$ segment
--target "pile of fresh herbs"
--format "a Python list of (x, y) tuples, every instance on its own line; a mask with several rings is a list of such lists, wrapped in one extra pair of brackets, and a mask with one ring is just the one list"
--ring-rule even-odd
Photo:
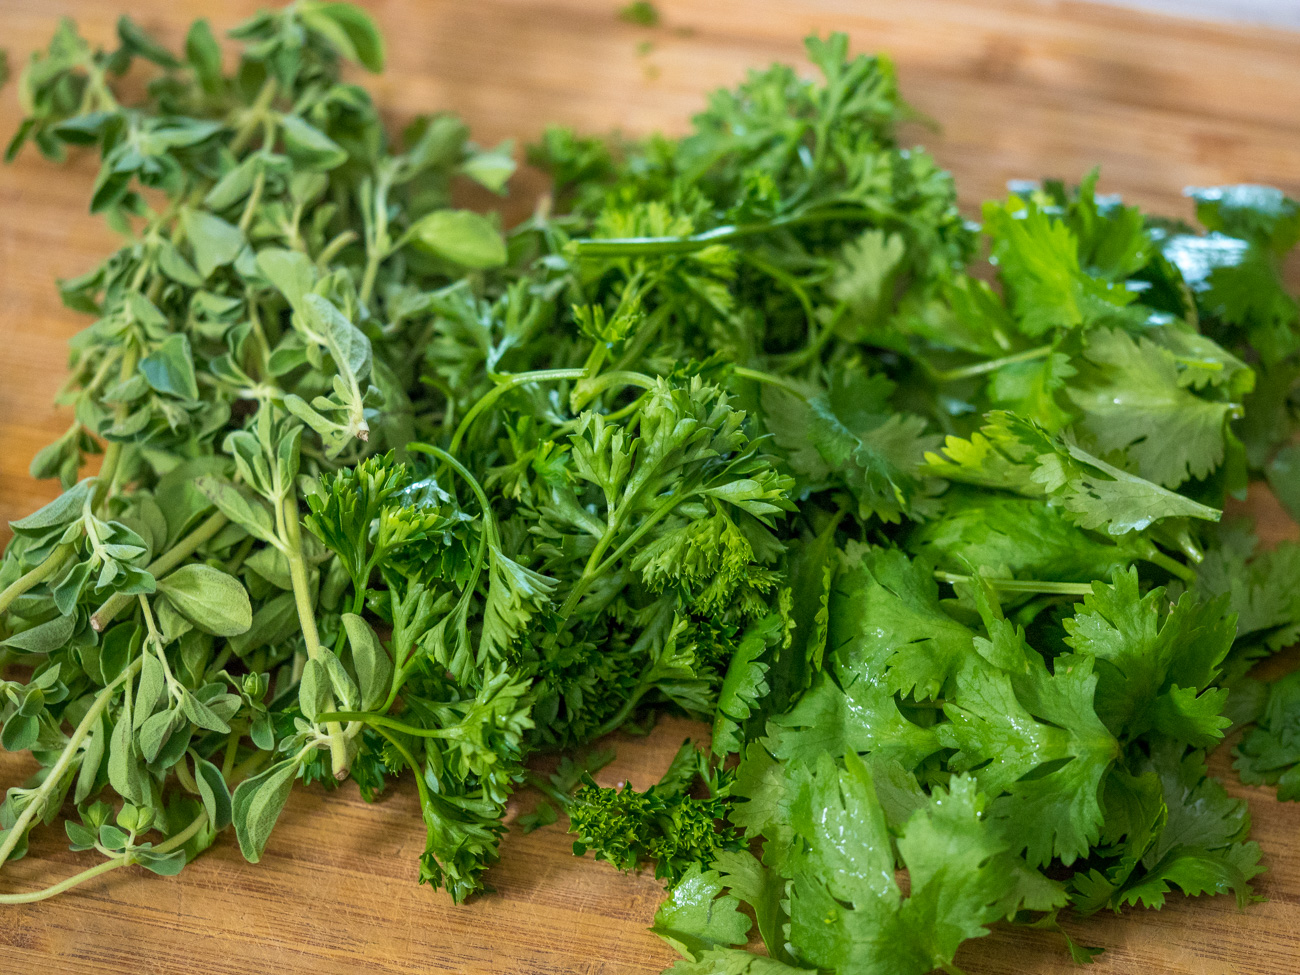
[[(74, 850), (97, 850), (99, 864), (38, 892), (0, 895), (0, 903), (37, 900), (124, 865), (173, 875), (231, 825), (247, 860), (258, 861), (294, 782), (354, 780), (368, 799), (413, 769), (428, 837), (418, 876), (459, 901), (484, 887), (512, 795), (527, 782), (549, 794), (525, 825), (569, 817), (576, 847), (628, 870), (650, 860), (671, 886), (654, 928), (682, 952), (677, 975), (952, 972), (958, 946), (1000, 920), (1060, 930), (1059, 917), (1214, 892), (1249, 903), (1260, 860), (1245, 806), (1206, 773), (1205, 754), (1232, 726), (1259, 720), (1239, 748), (1242, 774), (1298, 795), (1300, 684), (1265, 688), (1246, 677), (1252, 664), (1300, 635), (1300, 547), (1259, 551), (1248, 524), (1220, 522), (1224, 501), (1263, 475), (1295, 500), (1300, 309), (1281, 284), (1281, 261), (1300, 236), (1300, 204), (1251, 185), (1193, 191), (1203, 232), (1096, 195), (1095, 183), (1024, 185), (973, 224), (958, 213), (951, 177), (895, 136), (908, 114), (887, 59), (849, 56), (844, 36), (807, 42), (818, 82), (778, 65), (712, 97), (687, 137), (615, 144), (552, 128), (528, 156), (554, 183), (531, 217), (513, 228), (452, 203), (459, 182), (502, 192), (514, 167), (510, 146), (477, 147), (454, 115), (421, 116), (392, 140), (364, 89), (339, 79), (344, 60), (380, 70), (384, 47), (369, 18), (347, 4), (303, 0), (232, 30), (241, 52), (232, 74), (205, 21), (172, 53), (124, 17), (115, 50), (93, 50), (66, 21), (19, 82), (26, 118), (8, 150), (93, 151), (103, 160), (90, 203), (126, 240), (99, 268), (60, 285), (66, 304), (94, 319), (72, 342), (69, 430), (34, 459), (33, 475), (62, 479), (61, 497), (17, 522), (0, 570), (0, 646), (16, 680), (0, 683), (4, 749), (31, 752), (42, 769), (0, 805), (0, 863), (24, 855), (32, 828), (61, 820)], [(645, 792), (596, 787), (593, 741), (668, 710), (713, 722), (711, 741), (685, 745), (664, 780)], [(553, 777), (529, 771), (531, 756), (565, 755)], [(127, 72), (142, 95), (119, 101)]]

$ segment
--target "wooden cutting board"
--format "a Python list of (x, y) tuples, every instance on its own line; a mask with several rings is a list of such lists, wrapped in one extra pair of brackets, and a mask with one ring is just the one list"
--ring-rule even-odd
[[(940, 135), (915, 126), (907, 138), (927, 143), (954, 172), (970, 209), (1015, 177), (1077, 176), (1100, 161), (1103, 188), (1164, 212), (1189, 216), (1183, 185), (1246, 181), (1272, 183), (1300, 196), (1300, 34), (1204, 25), (1079, 3), (973, 0), (662, 0), (663, 26), (649, 31), (617, 20), (618, 0), (378, 0), (368, 3), (389, 39), (389, 72), (367, 86), (396, 124), (421, 111), (449, 109), (467, 116), (481, 142), (535, 137), (547, 121), (568, 122), (588, 131), (680, 131), (707, 91), (775, 60), (801, 60), (800, 38), (812, 31), (846, 30), (858, 49), (891, 52), (911, 101), (943, 127)], [(378, 805), (366, 805), (352, 785), (295, 792), (261, 865), (246, 865), (229, 836), (174, 880), (124, 870), (51, 902), (0, 910), (0, 975), (111, 973), (227, 975), (457, 972), (503, 975), (656, 973), (672, 961), (673, 953), (646, 931), (661, 891), (657, 881), (572, 857), (560, 826), (505, 839), (502, 864), (489, 876), (497, 891), (460, 908), (414, 882), (423, 829), (409, 782)], [(57, 170), (29, 153), (0, 174), (0, 522), (22, 516), (55, 493), (27, 477), (27, 463), (69, 420), (50, 405), (64, 374), (65, 343), (86, 321), (60, 307), (52, 279), (84, 272), (116, 246), (110, 234), (85, 213), (94, 171), (87, 159)], [(1257, 887), (1269, 900), (1239, 914), (1227, 898), (1172, 900), (1162, 912), (1127, 912), (1068, 924), (1080, 941), (1105, 947), (1098, 975), (1290, 975), (1300, 970), (1300, 807), (1237, 783), (1223, 749), (1213, 760), (1232, 793), (1249, 799), (1268, 868)], [(59, 15), (74, 16), (92, 40), (108, 40), (123, 9), (175, 48), (193, 17), (227, 28), (260, 6), (248, 0), (0, 0), (0, 39), (16, 69), (51, 33)], [(999, 930), (962, 950), (957, 962), (971, 975), (1075, 971), (1049, 936)], [(646, 786), (660, 775), (680, 741), (704, 726), (666, 720), (647, 740), (619, 739), (619, 759), (600, 778)], [(5, 868), (0, 891), (22, 890), (84, 867), (56, 830), (40, 830), (28, 858)], [(1270, 540), (1300, 534), (1263, 492), (1249, 501)], [(30, 762), (0, 754), (0, 784), (15, 784), (31, 770)], [(0, 131), (6, 139), (19, 118), (12, 90), (0, 93)]]

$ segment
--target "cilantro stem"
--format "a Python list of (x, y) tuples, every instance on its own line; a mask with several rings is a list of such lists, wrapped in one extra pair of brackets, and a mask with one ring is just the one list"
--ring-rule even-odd
[[(308, 657), (312, 660), (321, 660), (327, 652), (320, 642), (302, 549), (296, 493), (291, 488), (286, 494), (282, 504), (277, 507), (277, 516), (281, 527), (280, 535), (285, 545), (285, 553), (289, 566), (296, 608)], [(346, 778), (348, 770), (348, 746), (341, 727), (336, 723), (329, 723), (326, 727), (329, 743), (333, 775), (339, 780)], [(333, 703), (331, 694), (325, 705), (326, 709), (332, 708)]]
[(813, 332), (816, 327), (816, 315), (814, 307), (805, 287), (794, 275), (770, 263), (754, 253), (746, 253), (743, 259), (757, 270), (767, 275), (785, 286), (796, 298), (803, 310), (809, 332)]
[(142, 665), (144, 656), (140, 653), (116, 678), (100, 691), (71, 735), (58, 759), (50, 769), (35, 793), (19, 815), (13, 826), (3, 834), (3, 840), (0, 844), (0, 870), (9, 858), (16, 846), (25, 835), (33, 819), (44, 812), (44, 807), (57, 788), (83, 741), (97, 723), (121, 684), (130, 680)]
[(587, 372), (582, 368), (541, 370), (511, 375), (481, 397), (462, 419), (453, 434), (449, 448), (450, 454), (455, 454), (473, 422), (478, 417), (509, 391), (520, 386), (535, 382), (571, 379), (583, 379)]
[(798, 385), (782, 377), (761, 371), (735, 365), (732, 370), (734, 375), (779, 388), (805, 402), (809, 401), (808, 396)]
[(1052, 351), (1054, 346), (1048, 345), (1034, 348), (1000, 358), (979, 362), (968, 366), (947, 370), (932, 370), (924, 360), (920, 360), (933, 379), (939, 382), (949, 382), (976, 377), (996, 371), (1005, 366), (1046, 358)]
[(1167, 555), (1153, 545), (1149, 545), (1142, 555), (1143, 559), (1164, 569), (1183, 581), (1193, 585), (1198, 580), (1195, 571)]
[[(1092, 583), (1071, 583), (1036, 580), (1022, 580), (991, 577), (981, 577), (992, 589), (1012, 593), (1024, 593), (1081, 596), (1091, 595), (1093, 591)], [(938, 570), (933, 573), (937, 580), (951, 584), (969, 583), (975, 581), (976, 577)]]
[(803, 224), (844, 219), (865, 219), (867, 215), (862, 207), (831, 207), (749, 224), (724, 225), (692, 235), (667, 237), (591, 238), (572, 240), (570, 246), (578, 258), (612, 258), (691, 253), (713, 245)]
[(813, 340), (802, 349), (780, 359), (779, 372), (789, 372), (817, 359), (824, 348), (835, 335), (835, 329), (848, 311), (848, 303), (841, 303)]
[[(146, 567), (150, 574), (157, 578), (171, 571), (224, 528), (228, 522), (226, 516), (218, 512), (211, 515), (192, 532)], [(114, 619), (131, 600), (132, 596), (116, 593), (104, 602), (92, 615), (90, 621), (93, 629), (100, 633)]]
[(75, 544), (68, 542), (55, 547), (41, 563), (14, 581), (0, 593), (0, 614), (4, 613), (15, 600), (59, 571), (75, 551)]

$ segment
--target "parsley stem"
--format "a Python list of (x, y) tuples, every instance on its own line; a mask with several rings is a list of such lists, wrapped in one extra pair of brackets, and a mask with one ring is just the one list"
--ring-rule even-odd
[(688, 236), (611, 238), (599, 239), (590, 238), (574, 240), (569, 244), (578, 258), (612, 258), (691, 253), (712, 245), (808, 223), (823, 222), (841, 219), (865, 219), (868, 215), (862, 207), (831, 207), (794, 214), (756, 223), (725, 225)]
[(409, 725), (389, 716), (371, 712), (345, 711), (337, 711), (318, 714), (318, 721), (362, 722), (377, 729), (381, 727), (400, 733), (422, 738), (450, 738), (457, 737), (457, 733), (445, 729), (425, 728)]
[[(406, 446), (409, 452), (428, 454), (444, 462), (467, 483), (483, 511), (484, 528), (481, 534), (473, 571), (452, 615), (460, 612), (463, 604), (467, 604), (477, 586), (487, 554), (489, 544), (496, 544), (496, 525), (492, 510), (486, 494), (473, 474), (449, 453), (437, 447), (421, 443), (413, 443)], [(392, 695), (386, 706), (391, 706)]]
[(609, 525), (598, 541), (591, 553), (580, 577), (571, 588), (559, 612), (561, 630), (566, 621), (576, 608), (579, 601), (599, 574), (599, 568), (605, 552), (615, 538), (619, 526), (617, 522)]
[(532, 771), (525, 771), (524, 778), (526, 783), (557, 803), (563, 809), (567, 809), (572, 802), (572, 797), (563, 792), (542, 776)]
[(374, 730), (388, 741), (407, 764), (413, 773), (421, 806), (422, 819), (425, 819), (426, 829), (430, 828), (425, 812), (432, 804), (424, 774), (421, 768), (405, 745), (390, 734), (382, 726), (372, 726)]
[(594, 740), (619, 729), (630, 717), (633, 711), (648, 689), (644, 686), (638, 685), (617, 712), (603, 723), (590, 737)]
[(924, 360), (920, 360), (937, 382), (949, 382), (976, 377), (996, 371), (1004, 366), (1027, 362), (1047, 357), (1055, 347), (1048, 345), (1034, 348), (996, 359), (982, 361), (968, 366), (941, 371), (931, 369)]
[[(161, 555), (146, 567), (148, 572), (157, 578), (171, 571), (224, 528), (228, 522), (226, 516), (218, 512), (211, 515), (194, 530), (169, 550)], [(131, 600), (132, 596), (116, 593), (105, 601), (92, 615), (90, 621), (93, 629), (101, 633)]]
[(41, 563), (14, 581), (0, 593), (0, 614), (4, 613), (15, 600), (59, 571), (75, 551), (74, 543), (68, 542), (56, 546)]
[(656, 380), (642, 373), (628, 370), (616, 370), (597, 376), (580, 379), (573, 392), (571, 399), (571, 406), (575, 411), (579, 410), (609, 388), (629, 385), (649, 390), (654, 388)]
[(140, 668), (145, 657), (139, 653), (121, 674), (100, 691), (65, 745), (62, 752), (10, 829), (3, 833), (3, 840), (0, 844), (0, 870), (8, 859), (19, 842), (26, 834), (33, 819), (44, 812), (44, 807), (61, 782), (82, 742), (98, 722), (122, 683), (129, 681)]
[(455, 454), (474, 420), (510, 390), (529, 383), (555, 380), (580, 379), (586, 377), (586, 370), (579, 368), (563, 369), (540, 370), (512, 375), (504, 379), (491, 390), (482, 396), (464, 416), (453, 434), (449, 448), (450, 454)]
[[(993, 589), (1010, 593), (1052, 594), (1057, 595), (1086, 596), (1093, 593), (1092, 583), (1071, 583), (1036, 580), (1022, 580), (991, 577), (980, 577)], [(976, 577), (938, 570), (933, 573), (937, 580), (951, 584), (969, 583), (975, 581)]]
[[(302, 549), (299, 522), (299, 514), (295, 492), (290, 488), (277, 510), (286, 557), (289, 565), (292, 588), (308, 658), (312, 660), (321, 660), (327, 652), (320, 642)], [(329, 723), (326, 727), (329, 743), (333, 775), (339, 780), (346, 778), (348, 771), (348, 746), (341, 727), (336, 723)], [(333, 708), (332, 694), (325, 704), (326, 709)]]

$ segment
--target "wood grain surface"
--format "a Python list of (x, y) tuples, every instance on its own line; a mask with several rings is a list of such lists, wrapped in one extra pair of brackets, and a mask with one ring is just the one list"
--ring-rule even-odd
[[(1103, 188), (1168, 213), (1188, 215), (1184, 185), (1244, 181), (1272, 183), (1300, 195), (1300, 34), (1182, 21), (1086, 4), (991, 0), (662, 0), (663, 26), (650, 31), (617, 21), (618, 0), (379, 0), (367, 3), (388, 36), (390, 71), (367, 85), (396, 124), (419, 111), (448, 108), (467, 116), (481, 142), (534, 137), (551, 120), (592, 131), (680, 131), (706, 91), (774, 60), (801, 60), (800, 38), (810, 31), (847, 30), (856, 48), (891, 52), (912, 103), (942, 126), (942, 133), (913, 130), (956, 173), (966, 206), (1000, 192), (1009, 177), (1074, 176), (1101, 162)], [(659, 972), (673, 954), (646, 931), (661, 890), (652, 876), (619, 876), (608, 866), (574, 858), (560, 826), (505, 838), (502, 864), (489, 876), (497, 891), (459, 908), (414, 882), (422, 835), (414, 789), (404, 784), (380, 804), (366, 805), (350, 783), (329, 794), (315, 787), (295, 792), (261, 865), (244, 864), (230, 836), (173, 880), (124, 870), (54, 901), (0, 911), (0, 975), (111, 973), (226, 975), (456, 972), (460, 973), (628, 975)], [(82, 273), (113, 248), (114, 239), (86, 210), (94, 169), (86, 159), (56, 170), (29, 153), (0, 174), (0, 519), (18, 518), (55, 493), (29, 479), (26, 464), (69, 420), (50, 405), (63, 376), (67, 339), (87, 322), (60, 306), (52, 279)], [(1233, 794), (1249, 798), (1268, 870), (1258, 888), (1269, 899), (1239, 914), (1228, 898), (1173, 899), (1164, 910), (1098, 917), (1068, 924), (1082, 942), (1106, 947), (1097, 975), (1291, 975), (1300, 970), (1300, 805), (1276, 803), (1270, 790), (1241, 787), (1222, 749), (1212, 761)], [(0, 39), (16, 68), (66, 14), (93, 40), (107, 40), (123, 9), (174, 46), (197, 15), (226, 28), (260, 6), (254, 0), (0, 0)], [(971, 975), (1075, 971), (1050, 936), (1001, 929), (964, 949), (957, 961)], [(667, 720), (647, 739), (618, 741), (619, 759), (599, 777), (644, 787), (660, 775), (680, 740), (705, 728)], [(55, 830), (39, 830), (28, 858), (6, 867), (1, 890), (17, 890), (85, 865)], [(1300, 534), (1270, 498), (1259, 492), (1247, 504), (1271, 540)], [(0, 94), (0, 131), (6, 139), (19, 118), (12, 90)], [(21, 759), (0, 755), (0, 784), (11, 785), (31, 770)]]

